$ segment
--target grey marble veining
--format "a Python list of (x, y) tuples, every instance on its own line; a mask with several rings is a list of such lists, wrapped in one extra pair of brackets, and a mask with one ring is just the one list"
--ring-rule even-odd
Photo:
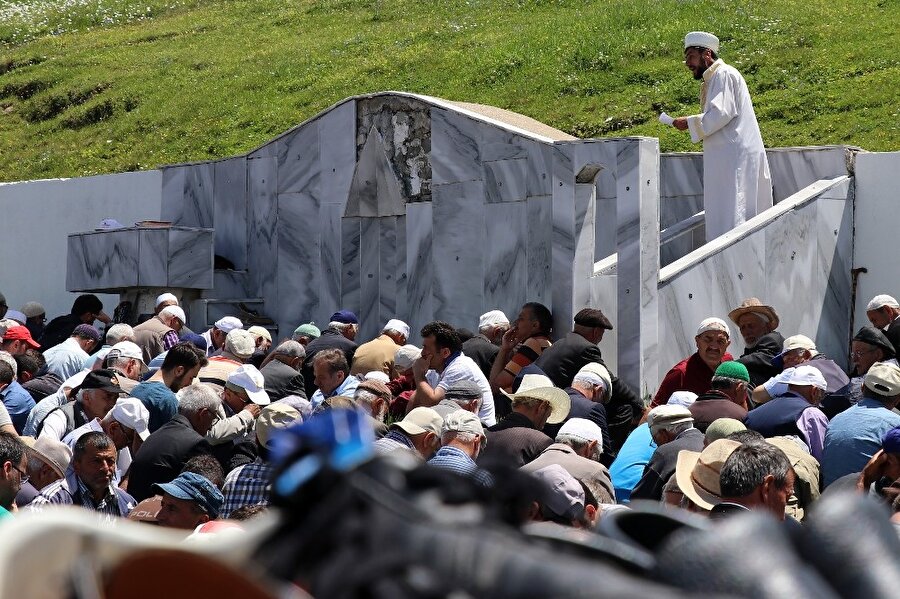
[(526, 237), (527, 241), (526, 248), (527, 267), (526, 272), (526, 296), (529, 301), (536, 301), (550, 306), (552, 302), (552, 226), (548, 228), (547, 223), (552, 223), (552, 195), (529, 197), (526, 201)]
[(322, 282), (319, 293), (320, 312), (317, 318), (328, 317), (323, 313), (331, 309), (331, 313), (342, 308), (341, 303), (341, 289), (342, 277), (341, 260), (342, 226), (341, 222), (342, 208), (339, 204), (322, 204), (319, 209), (320, 225), (320, 270)]
[[(276, 273), (279, 267), (278, 260), (278, 238), (276, 230), (278, 219), (277, 176), (277, 159), (273, 157), (248, 160), (248, 197), (249, 239), (247, 268), (250, 288), (255, 291), (254, 296), (273, 300), (276, 304), (280, 303), (276, 279)], [(278, 305), (266, 306), (266, 310), (272, 318), (278, 311)]]
[(660, 198), (673, 198), (683, 196), (694, 196), (703, 194), (703, 153), (680, 153), (678, 154), (661, 154), (660, 159)]
[(433, 292), (435, 317), (450, 322), (470, 322), (482, 313), (484, 286), (483, 238), (485, 217), (484, 186), (481, 181), (466, 181), (458, 183), (434, 186), (432, 190), (433, 204)]
[(214, 271), (213, 276), (214, 283), (212, 289), (204, 290), (201, 294), (201, 298), (205, 299), (216, 298), (245, 298), (256, 297), (256, 292), (250, 288), (250, 277), (248, 271), (238, 271), (221, 269)]
[(379, 131), (373, 126), (369, 132), (360, 154), (349, 191), (346, 216), (374, 217), (379, 216), (396, 216), (404, 214), (404, 202), (400, 184), (386, 153), (383, 139)]
[(185, 230), (170, 228), (169, 232), (168, 247), (169, 251), (168, 260), (168, 287), (183, 288), (207, 289), (213, 287), (213, 231)]
[(195, 164), (169, 167), (163, 168), (161, 218), (175, 225), (191, 227), (213, 227), (213, 205), (215, 193), (214, 180), (215, 163), (199, 163)]
[(277, 141), (278, 179), (277, 189), (278, 193), (296, 193), (301, 192), (318, 197), (320, 174), (319, 129), (315, 121), (306, 123), (283, 136)]
[[(617, 290), (618, 286), (617, 275), (613, 274), (593, 276), (590, 281), (590, 306), (600, 309), (610, 318), (614, 318), (617, 313)], [(598, 345), (601, 351), (604, 362), (613, 373), (617, 373), (619, 369), (618, 364), (618, 332), (616, 327), (605, 332), (602, 340)]]
[(778, 310), (781, 321), (780, 329), (784, 332), (814, 330), (817, 317), (809, 300), (798, 302), (796, 298), (811, 298), (813, 271), (813, 263), (817, 245), (816, 208), (814, 204), (783, 215), (765, 229), (766, 253), (765, 269), (768, 285), (765, 299)]
[(405, 244), (401, 250), (398, 241), (398, 217), (389, 216), (377, 219), (379, 227), (378, 257), (379, 261), (379, 293), (377, 315), (373, 324), (375, 328), (372, 332), (373, 337), (378, 334), (385, 323), (391, 318), (397, 317), (398, 289), (398, 258), (401, 254), (405, 257)]
[(434, 266), (432, 259), (433, 249), (433, 202), (407, 204), (406, 229), (407, 295), (410, 308), (407, 322), (411, 328), (410, 343), (420, 343), (421, 339), (418, 333), (425, 324), (433, 319), (434, 312), (432, 298), (433, 294)]
[(552, 277), (551, 309), (553, 313), (555, 334), (557, 338), (570, 329), (574, 313), (572, 303), (573, 299), (574, 281), (572, 266), (575, 259), (576, 240), (575, 221), (575, 179), (572, 167), (573, 151), (571, 145), (555, 144), (553, 160), (552, 227), (551, 273)]
[(431, 150), (432, 182), (433, 186), (464, 181), (478, 180), (482, 178), (481, 156), (479, 151), (480, 133), (479, 123), (465, 116), (438, 108), (431, 108)]
[(361, 255), (360, 278), (360, 308), (357, 314), (360, 321), (359, 334), (360, 338), (371, 339), (378, 331), (379, 310), (380, 262), (379, 251), (380, 229), (379, 218), (361, 218), (361, 232), (360, 251)]
[(590, 306), (590, 279), (593, 275), (595, 246), (595, 229), (596, 207), (595, 196), (596, 190), (593, 184), (575, 184), (575, 251), (573, 265), (573, 300), (574, 310)]
[(149, 287), (163, 287), (168, 286), (169, 235), (166, 229), (148, 229), (138, 230), (139, 244), (138, 267), (137, 277), (139, 285)]
[(214, 180), (215, 198), (214, 202), (215, 248), (216, 254), (230, 260), (238, 271), (247, 267), (248, 240), (247, 162), (244, 156), (214, 163)]
[(528, 211), (524, 202), (489, 204), (485, 206), (485, 231), (486, 251), (484, 271), (484, 305), (499, 308), (509, 315), (517, 312), (526, 301), (539, 301), (527, 296), (526, 289), (528, 258), (528, 232), (527, 221)]
[(341, 230), (341, 308), (351, 310), (358, 315), (360, 310), (361, 258), (361, 219), (354, 217), (343, 217), (340, 222)]
[(347, 101), (337, 106), (317, 119), (316, 124), (318, 128), (320, 163), (319, 195), (322, 203), (336, 203), (345, 208), (357, 159), (356, 140), (356, 101)]
[(292, 326), (315, 319), (321, 314), (319, 300), (321, 290), (320, 235), (319, 203), (315, 197), (306, 193), (283, 193), (277, 195), (277, 262), (278, 266), (275, 277), (279, 299), (277, 309), (279, 323), (294, 323)]
[(820, 316), (817, 329), (813, 333), (819, 350), (842, 366), (847, 367), (847, 340), (854, 331), (850, 331), (849, 318), (852, 314), (851, 295), (852, 239), (852, 203), (845, 200), (820, 199), (817, 203), (816, 223), (817, 245), (816, 281), (818, 285), (815, 291), (821, 302)]
[(96, 290), (138, 286), (138, 268), (139, 238), (137, 230), (125, 230), (69, 235), (68, 241), (66, 288), (71, 291)]
[(484, 162), (484, 179), (486, 194), (486, 199), (488, 203), (524, 201), (526, 197), (527, 163), (526, 158), (513, 158), (504, 160), (488, 161)]
[(830, 147), (769, 149), (767, 154), (772, 180), (774, 201), (778, 202), (818, 180), (847, 174), (846, 159), (846, 148), (839, 146)]

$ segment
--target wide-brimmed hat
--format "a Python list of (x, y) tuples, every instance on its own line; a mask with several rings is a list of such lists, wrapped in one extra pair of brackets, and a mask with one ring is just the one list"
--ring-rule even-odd
[(752, 313), (760, 315), (766, 318), (771, 324), (773, 329), (777, 328), (780, 322), (777, 314), (773, 307), (762, 303), (758, 298), (752, 297), (745, 300), (736, 308), (729, 312), (729, 318), (736, 324), (738, 324), (738, 319), (745, 314)]
[(675, 474), (677, 484), (682, 493), (698, 506), (706, 510), (711, 510), (714, 506), (722, 501), (720, 482), (720, 474), (723, 466), (728, 457), (741, 445), (739, 442), (727, 439), (720, 439), (711, 443), (701, 452), (683, 450), (678, 453)]
[(502, 390), (500, 391), (514, 403), (521, 399), (535, 399), (548, 402), (552, 409), (546, 424), (557, 424), (563, 422), (568, 415), (571, 407), (571, 400), (568, 394), (563, 390), (554, 386), (551, 380), (546, 376), (535, 374), (525, 374), (522, 379), (521, 383), (516, 393), (509, 393)]

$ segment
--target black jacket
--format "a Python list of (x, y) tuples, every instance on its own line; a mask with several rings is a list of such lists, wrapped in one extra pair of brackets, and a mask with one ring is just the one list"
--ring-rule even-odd
[(644, 470), (643, 476), (632, 491), (630, 500), (647, 499), (657, 501), (661, 499), (664, 486), (675, 471), (678, 453), (683, 450), (699, 452), (704, 449), (704, 434), (694, 427), (683, 432), (675, 439), (657, 448)]
[(479, 334), (464, 342), (462, 346), (463, 353), (474, 361), (485, 375), (489, 380), (492, 366), (500, 348), (492, 343), (483, 335)]
[(307, 397), (310, 397), (318, 389), (314, 382), (313, 364), (313, 359), (318, 352), (327, 349), (338, 349), (344, 352), (348, 365), (352, 366), (353, 357), (358, 346), (355, 342), (348, 339), (338, 332), (330, 329), (327, 329), (322, 332), (320, 337), (311, 341), (306, 347), (306, 355), (301, 372), (304, 379), (305, 388)]
[(479, 457), (478, 463), (488, 465), (496, 464), (502, 466), (518, 468), (538, 457), (553, 441), (544, 433), (535, 429), (534, 424), (526, 417), (516, 412), (512, 412), (495, 425), (487, 429), (486, 436), (487, 443), (485, 449)]
[(271, 401), (276, 401), (290, 395), (296, 395), (300, 397), (306, 398), (304, 382), (304, 377), (300, 372), (288, 365), (276, 359), (273, 359), (260, 371), (264, 378), (265, 389), (268, 394)]
[(761, 337), (753, 348), (746, 348), (738, 361), (745, 365), (749, 373), (751, 385), (755, 387), (764, 383), (781, 372), (781, 368), (772, 365), (772, 359), (782, 352), (785, 338), (778, 332), (774, 331)]

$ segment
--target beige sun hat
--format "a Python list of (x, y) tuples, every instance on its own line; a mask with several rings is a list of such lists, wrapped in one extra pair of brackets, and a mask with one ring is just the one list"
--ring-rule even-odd
[(683, 450), (678, 453), (675, 475), (677, 484), (682, 493), (698, 506), (706, 510), (710, 510), (717, 504), (722, 502), (720, 482), (720, 475), (723, 465), (732, 452), (740, 446), (739, 442), (727, 439), (720, 439), (711, 443), (701, 452), (696, 452)]
[(521, 383), (516, 393), (509, 393), (502, 390), (500, 391), (514, 403), (521, 399), (535, 399), (548, 402), (551, 406), (552, 410), (546, 424), (557, 424), (563, 422), (568, 415), (571, 407), (571, 400), (568, 394), (563, 390), (554, 386), (551, 380), (544, 375), (532, 374), (525, 374), (522, 379)]
[(739, 324), (738, 319), (745, 314), (750, 313), (754, 313), (764, 317), (771, 323), (773, 329), (777, 328), (779, 324), (779, 318), (773, 307), (762, 303), (758, 298), (752, 297), (742, 301), (738, 307), (729, 312), (728, 316), (735, 324)]

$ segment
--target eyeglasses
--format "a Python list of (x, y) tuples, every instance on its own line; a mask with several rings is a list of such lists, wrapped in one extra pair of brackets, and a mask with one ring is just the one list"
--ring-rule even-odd
[(25, 484), (29, 481), (30, 477), (27, 473), (22, 470), (17, 466), (11, 464), (14, 469), (20, 473), (21, 484)]
[(866, 354), (876, 351), (876, 350), (877, 349), (873, 348), (872, 349), (860, 350), (856, 350), (851, 352), (850, 355), (852, 357), (860, 357)]

